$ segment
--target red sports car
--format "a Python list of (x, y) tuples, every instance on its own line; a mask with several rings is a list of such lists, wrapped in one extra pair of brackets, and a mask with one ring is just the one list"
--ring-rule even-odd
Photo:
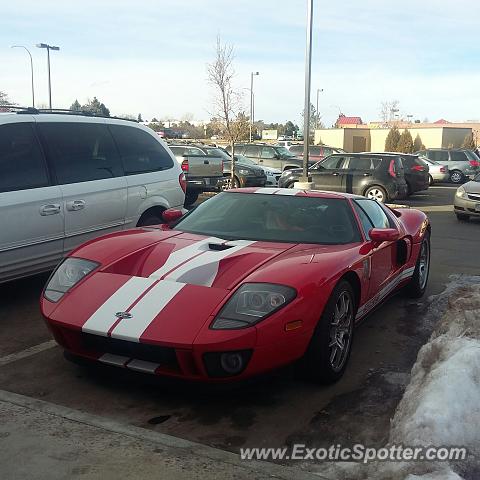
[(388, 207), (360, 196), (327, 192), (288, 189), (250, 188), (224, 192), (206, 201), (184, 216), (180, 210), (164, 211), (165, 224), (111, 234), (84, 244), (61, 263), (48, 281), (41, 299), (42, 312), (56, 340), (70, 355), (138, 371), (204, 381), (221, 381), (245, 378), (296, 361), (300, 371), (313, 380), (325, 383), (336, 381), (343, 374), (351, 351), (354, 325), (402, 286), (413, 296), (422, 296), (427, 284), (430, 261), (430, 224), (425, 214), (415, 209)]

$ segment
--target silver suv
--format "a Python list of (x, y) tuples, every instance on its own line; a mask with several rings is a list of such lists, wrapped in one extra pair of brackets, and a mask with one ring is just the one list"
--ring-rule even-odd
[(450, 176), (450, 181), (456, 184), (460, 184), (473, 177), (480, 171), (480, 160), (473, 151), (465, 149), (446, 149), (432, 148), (417, 152), (417, 154), (425, 156), (429, 159), (445, 166), (448, 168)]
[(106, 233), (142, 225), (161, 223), (162, 210), (173, 207), (183, 208), (185, 181), (181, 168), (169, 150), (153, 131), (134, 122), (109, 118), (88, 117), (80, 115), (43, 113), (33, 110), (0, 114), (0, 283), (13, 279), (52, 269), (67, 253), (85, 241)]

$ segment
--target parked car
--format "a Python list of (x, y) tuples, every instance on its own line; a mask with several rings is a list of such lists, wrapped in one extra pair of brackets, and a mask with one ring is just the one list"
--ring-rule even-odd
[(473, 180), (466, 183), (458, 188), (454, 200), (454, 210), (458, 219), (462, 221), (468, 221), (472, 217), (480, 217), (480, 173), (475, 176)]
[[(302, 166), (302, 161), (284, 147), (266, 144), (257, 143), (255, 144), (241, 144), (235, 145), (235, 154), (242, 155), (251, 159), (260, 165), (277, 169), (283, 171), (292, 168), (297, 168)], [(231, 154), (231, 147), (229, 146), (225, 149)], [(315, 164), (312, 160), (311, 165)]]
[[(315, 164), (309, 171), (316, 189), (321, 190), (352, 193), (365, 196), (380, 202), (392, 201), (398, 198), (404, 198), (408, 193), (408, 188), (405, 180), (404, 169), (401, 157), (387, 154), (352, 154), (334, 154)], [(279, 187), (293, 188), (295, 183), (302, 174), (302, 169), (293, 169), (284, 172), (279, 180)]]
[(317, 383), (332, 383), (340, 379), (346, 369), (352, 345), (354, 326), (380, 305), (389, 295), (402, 289), (413, 298), (422, 297), (427, 286), (430, 263), (430, 228), (428, 217), (421, 211), (409, 208), (393, 210), (363, 197), (311, 191), (278, 190), (253, 188), (223, 192), (203, 203), (183, 217), (181, 211), (170, 209), (163, 214), (171, 223), (147, 231), (134, 230), (96, 240), (78, 249), (61, 264), (47, 283), (41, 298), (41, 311), (54, 337), (70, 358), (151, 374), (207, 382), (224, 382), (245, 379), (296, 361), (302, 375)]
[(172, 207), (183, 208), (186, 185), (185, 175), (164, 142), (150, 129), (131, 121), (69, 114), (55, 114), (19, 110), (19, 113), (0, 113), (0, 197), (2, 233), (0, 237), (0, 282), (6, 281), (53, 269), (64, 256), (81, 244), (100, 235), (134, 227), (162, 223), (162, 211)]
[(448, 182), (450, 178), (450, 174), (448, 169), (449, 168), (445, 166), (427, 158), (427, 157), (420, 155), (419, 157), (421, 161), (425, 162), (429, 168), (429, 180), (430, 186), (437, 182)]
[(276, 169), (270, 167), (260, 166), (254, 162), (249, 158), (242, 155), (235, 155), (235, 161), (240, 165), (253, 166), (260, 167), (264, 172), (266, 176), (266, 181), (265, 186), (278, 186), (278, 181), (282, 173), (280, 170)]
[(214, 192), (218, 191), (222, 188), (223, 178), (223, 160), (221, 156), (210, 155), (198, 147), (186, 144), (168, 144), (170, 148), (185, 174), (187, 182), (187, 189), (185, 199), (185, 205), (189, 206), (196, 202), (199, 195), (203, 192)]
[(245, 187), (249, 186), (254, 187), (262, 187), (266, 185), (267, 179), (266, 175), (261, 167), (255, 164), (251, 165), (251, 164), (242, 162), (236, 163), (235, 176), (233, 183), (231, 177), (231, 157), (228, 152), (222, 148), (216, 147), (211, 147), (207, 145), (199, 146), (206, 154), (223, 158), (223, 181), (221, 189), (226, 190), (233, 188)]
[(463, 183), (465, 181), (469, 178), (473, 178), (480, 170), (480, 160), (473, 151), (465, 149), (449, 149), (431, 148), (417, 152), (420, 155), (425, 156), (429, 159), (448, 167), (450, 174), (450, 181), (457, 184)]
[[(309, 159), (315, 162), (319, 161), (328, 156), (334, 153), (344, 153), (343, 150), (328, 146), (324, 145), (310, 145), (309, 148)], [(295, 154), (299, 159), (303, 160), (304, 144), (299, 144), (297, 145), (292, 145), (289, 149), (290, 153)]]

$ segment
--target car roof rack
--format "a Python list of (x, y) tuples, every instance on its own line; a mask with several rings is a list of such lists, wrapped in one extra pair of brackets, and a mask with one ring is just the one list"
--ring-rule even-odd
[(20, 106), (16, 105), (0, 105), (0, 112), (23, 114), (55, 114), (72, 115), (90, 117), (115, 119), (128, 121), (137, 123), (139, 122), (135, 119), (126, 118), (122, 117), (101, 115), (86, 111), (76, 111), (68, 109), (58, 109), (27, 107)]

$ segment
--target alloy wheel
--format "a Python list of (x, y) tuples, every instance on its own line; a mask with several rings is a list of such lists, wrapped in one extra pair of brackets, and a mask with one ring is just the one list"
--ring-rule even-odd
[(340, 371), (343, 367), (348, 356), (352, 336), (353, 322), (353, 299), (349, 291), (343, 291), (339, 296), (334, 309), (334, 317), (330, 325), (329, 357), (331, 368), (336, 372)]
[(384, 193), (379, 189), (377, 188), (373, 188), (369, 190), (367, 194), (367, 198), (375, 200), (378, 202), (383, 203), (385, 199)]

